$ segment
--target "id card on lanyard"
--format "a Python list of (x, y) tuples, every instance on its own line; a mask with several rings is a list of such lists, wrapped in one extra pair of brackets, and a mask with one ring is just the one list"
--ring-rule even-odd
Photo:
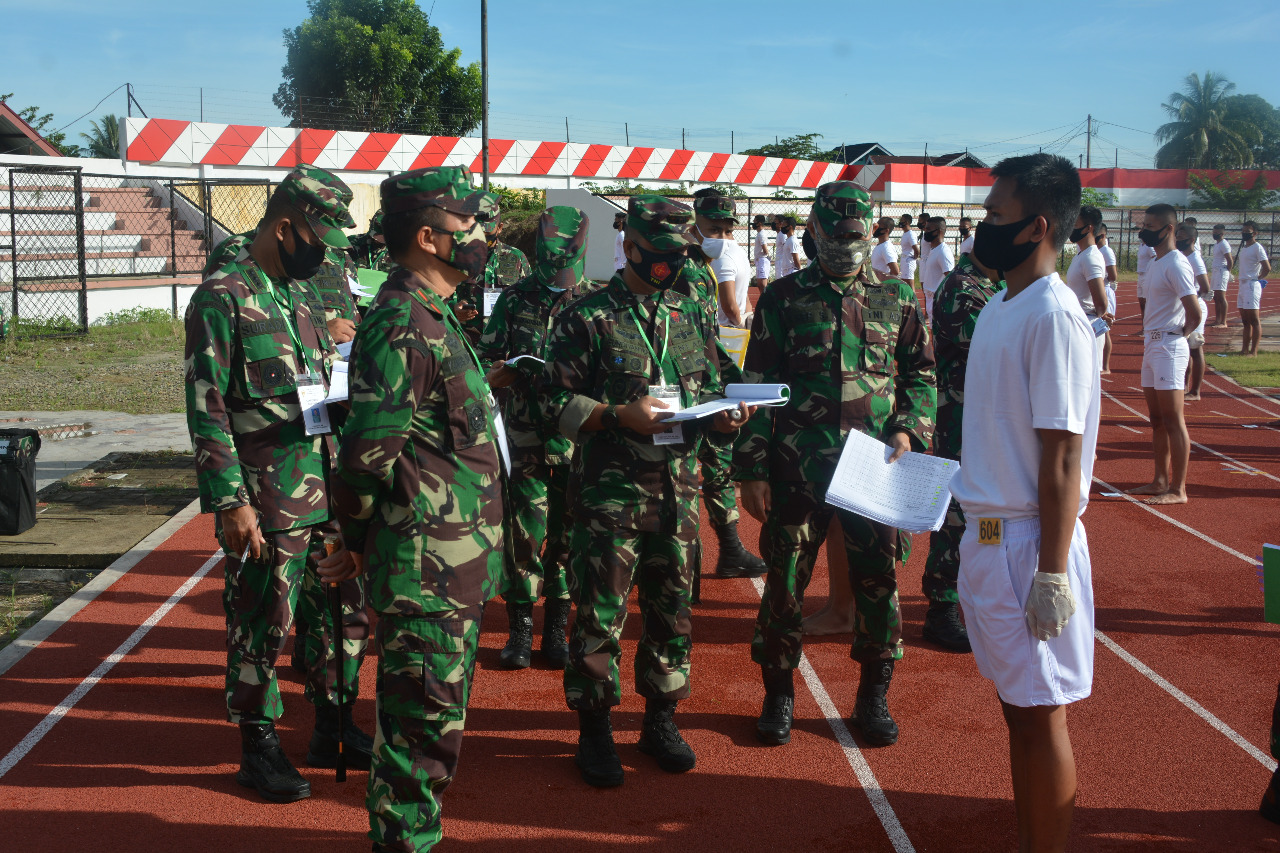
[[(309, 366), (297, 325), (292, 296), (287, 284), (282, 288), (278, 288), (268, 279), (267, 286), (274, 302), (280, 310), (299, 364), (307, 372), (295, 374), (295, 382), (304, 422), (306, 435), (328, 434), (332, 430), (325, 402), (327, 391), (322, 374)], [(282, 289), (285, 299), (280, 299)]]
[[(663, 342), (661, 356), (656, 352), (647, 335), (634, 308), (630, 307), (629, 312), (653, 360), (662, 375), (662, 384), (649, 386), (649, 395), (659, 401), (663, 409), (674, 413), (683, 410), (681, 387), (677, 381), (669, 381), (666, 362), (669, 340), (670, 315), (664, 315)], [(676, 424), (653, 436), (654, 445), (668, 445), (683, 444), (685, 440), (683, 424)], [(654, 312), (660, 310), (660, 303), (654, 306)]]

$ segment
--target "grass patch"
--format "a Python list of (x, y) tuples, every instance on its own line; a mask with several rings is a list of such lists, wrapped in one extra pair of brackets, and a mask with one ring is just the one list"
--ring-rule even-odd
[(1280, 388), (1280, 352), (1260, 352), (1254, 357), (1243, 357), (1236, 354), (1225, 354), (1221, 357), (1211, 354), (1207, 360), (1208, 365), (1231, 378), (1242, 386), (1258, 388)]

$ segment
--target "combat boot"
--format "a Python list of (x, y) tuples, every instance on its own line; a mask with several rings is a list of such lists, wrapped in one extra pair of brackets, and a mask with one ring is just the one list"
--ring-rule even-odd
[(674, 714), (677, 703), (673, 701), (649, 698), (647, 702), (638, 747), (642, 753), (655, 757), (660, 768), (669, 773), (682, 773), (693, 769), (696, 763), (696, 756), (681, 735), (674, 721)]
[[(308, 766), (319, 768), (333, 768), (337, 766), (338, 747), (339, 709), (335, 704), (315, 705), (315, 725), (306, 759)], [(346, 766), (352, 769), (369, 770), (372, 758), (373, 738), (354, 724), (351, 706), (344, 706), (341, 711), (342, 725), (342, 743)]]
[(1259, 812), (1264, 818), (1273, 823), (1280, 824), (1280, 768), (1276, 769), (1271, 779), (1260, 806)]
[(923, 638), (952, 652), (970, 653), (972, 649), (967, 631), (960, 618), (959, 604), (951, 602), (931, 602), (926, 615), (923, 628)]
[(794, 670), (771, 667), (762, 667), (763, 677), (766, 693), (761, 714), (757, 721), (757, 736), (761, 742), (770, 745), (784, 745), (790, 741), (794, 707), (794, 689), (793, 678)]
[(566, 599), (547, 599), (544, 604), (544, 623), (541, 642), (541, 651), (550, 665), (557, 668), (564, 668), (568, 662), (569, 654), (566, 633), (571, 602)]
[(584, 781), (591, 786), (601, 788), (617, 787), (623, 783), (624, 771), (614, 743), (609, 708), (595, 710), (579, 710), (580, 735), (578, 752), (575, 757), (575, 762)]
[(764, 560), (749, 552), (740, 540), (737, 530), (737, 522), (732, 522), (716, 529), (719, 542), (719, 557), (715, 572), (719, 578), (758, 577), (766, 573), (768, 567)]
[(242, 755), (240, 768), (236, 775), (236, 781), (243, 786), (253, 788), (267, 801), (278, 803), (287, 803), (310, 797), (311, 786), (295, 769), (282, 750), (272, 721), (259, 723), (241, 723)]
[(518, 604), (507, 602), (506, 608), (509, 619), (509, 638), (499, 657), (501, 667), (508, 669), (522, 669), (530, 666), (532, 650), (532, 604)]
[(861, 730), (865, 740), (872, 746), (886, 746), (896, 743), (900, 730), (888, 711), (887, 692), (893, 675), (895, 661), (891, 659), (862, 663), (860, 680), (853, 715), (850, 720), (851, 724)]

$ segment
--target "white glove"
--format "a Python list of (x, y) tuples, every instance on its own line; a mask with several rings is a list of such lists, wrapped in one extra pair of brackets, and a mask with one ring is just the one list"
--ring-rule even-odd
[(1036, 571), (1025, 609), (1025, 616), (1029, 629), (1038, 640), (1046, 641), (1059, 636), (1070, 618), (1076, 612), (1076, 606), (1067, 575), (1063, 573), (1049, 573)]

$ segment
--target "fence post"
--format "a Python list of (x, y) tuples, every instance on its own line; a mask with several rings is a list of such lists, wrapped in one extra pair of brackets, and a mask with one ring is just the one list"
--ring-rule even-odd
[(78, 270), (80, 289), (79, 296), (80, 324), (82, 332), (87, 334), (89, 325), (87, 298), (87, 270), (85, 240), (84, 208), (82, 194), (83, 185), (82, 180), (82, 172), (77, 168), (73, 178)]
[(176, 259), (176, 216), (174, 183), (172, 178), (169, 182), (169, 210), (171, 265), (172, 284), (171, 288), (172, 316), (176, 321), (178, 314), (177, 278), (178, 271)]
[(11, 268), (12, 276), (11, 281), (12, 313), (10, 319), (10, 329), (16, 329), (18, 319), (19, 303), (18, 278), (18, 249), (16, 229), (15, 190), (12, 166), (8, 171), (10, 228), (11, 238)]

